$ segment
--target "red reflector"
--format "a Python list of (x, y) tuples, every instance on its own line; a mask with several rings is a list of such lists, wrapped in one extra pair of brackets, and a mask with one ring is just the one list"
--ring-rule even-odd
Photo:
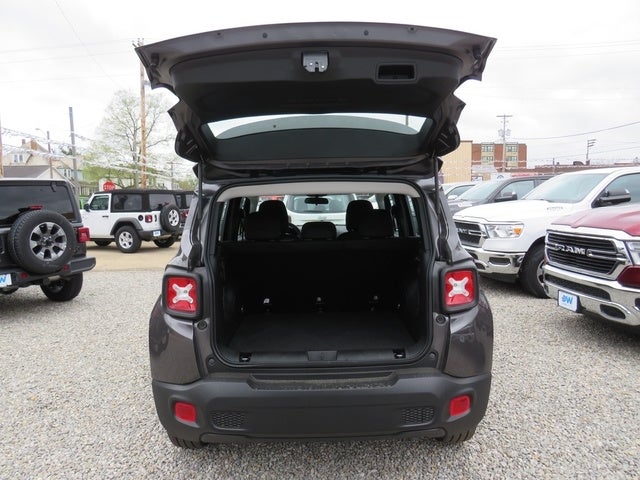
[(174, 414), (176, 419), (180, 420), (184, 422), (194, 423), (197, 417), (196, 408), (193, 404), (188, 403), (184, 402), (176, 402), (174, 405)]
[(618, 278), (618, 281), (621, 285), (632, 288), (640, 288), (640, 267), (636, 266), (631, 266), (626, 268), (625, 268)]
[(27, 208), (29, 208), (29, 210), (41, 210), (43, 209), (43, 205), (31, 205)]
[(476, 291), (474, 281), (474, 275), (472, 270), (461, 270), (459, 271), (451, 271), (446, 273), (444, 278), (445, 284), (445, 304), (448, 306), (455, 306), (469, 304), (474, 302)]
[(175, 311), (187, 313), (193, 313), (197, 311), (197, 284), (195, 279), (191, 277), (166, 277), (166, 304), (167, 308)]
[(471, 399), (469, 395), (463, 395), (456, 397), (452, 398), (449, 403), (449, 414), (453, 417), (465, 414), (469, 412), (471, 408)]
[(90, 239), (90, 231), (88, 227), (80, 227), (77, 232), (77, 241), (80, 243), (85, 243), (89, 241)]
[(153, 221), (153, 215), (149, 214), (145, 215), (145, 222), (148, 223), (154, 222)]

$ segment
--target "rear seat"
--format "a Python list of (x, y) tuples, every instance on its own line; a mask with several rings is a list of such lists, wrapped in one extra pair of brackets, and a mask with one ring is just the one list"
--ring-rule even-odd
[(336, 227), (330, 222), (309, 222), (303, 226), (301, 241), (278, 242), (279, 230), (269, 222), (270, 218), (261, 212), (253, 213), (246, 218), (246, 242), (220, 242), (218, 257), (222, 261), (225, 287), (231, 289), (245, 311), (259, 311), (265, 308), (265, 301), (276, 312), (279, 305), (284, 310), (311, 310), (321, 303), (328, 309), (357, 310), (379, 307), (394, 308), (401, 296), (402, 280), (413, 268), (419, 245), (417, 238), (393, 238), (393, 222), (387, 210), (372, 210), (363, 220), (359, 229), (362, 239), (336, 242)]

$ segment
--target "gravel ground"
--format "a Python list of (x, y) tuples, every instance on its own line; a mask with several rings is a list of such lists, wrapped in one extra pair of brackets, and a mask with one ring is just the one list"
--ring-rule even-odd
[(186, 451), (173, 447), (156, 418), (150, 387), (147, 353), (147, 317), (159, 291), (162, 269), (142, 271), (95, 271), (85, 274), (85, 286), (79, 297), (65, 306), (47, 301), (38, 288), (28, 288), (0, 299), (0, 478), (165, 479), (223, 478), (272, 479), (299, 478), (309, 479), (508, 478), (638, 478), (640, 470), (640, 337), (559, 309), (554, 301), (529, 298), (512, 286), (482, 281), (495, 316), (494, 380), (488, 412), (472, 440), (454, 447), (425, 440), (318, 443), (281, 443), (213, 446), (200, 451)]

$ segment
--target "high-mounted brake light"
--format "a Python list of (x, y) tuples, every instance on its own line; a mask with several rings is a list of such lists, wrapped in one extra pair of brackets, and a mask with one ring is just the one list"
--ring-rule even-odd
[(458, 270), (447, 272), (444, 277), (445, 304), (449, 307), (462, 306), (476, 302), (476, 293), (475, 276), (473, 270)]
[(77, 231), (77, 241), (80, 243), (85, 243), (89, 241), (90, 239), (90, 231), (88, 227), (79, 227)]
[(193, 314), (197, 312), (198, 308), (198, 291), (196, 278), (191, 277), (173, 276), (169, 276), (165, 278), (166, 285), (165, 289), (166, 301), (166, 309), (179, 313)]

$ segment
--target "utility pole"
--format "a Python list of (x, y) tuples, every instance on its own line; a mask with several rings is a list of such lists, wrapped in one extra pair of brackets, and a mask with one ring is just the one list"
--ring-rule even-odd
[(70, 129), (71, 146), (72, 160), (73, 164), (73, 168), (74, 186), (76, 190), (76, 193), (80, 194), (79, 189), (78, 177), (77, 164), (76, 154), (75, 135), (74, 122), (73, 113), (73, 109), (70, 105), (69, 109)]
[(585, 161), (586, 160), (585, 164), (588, 165), (590, 165), (589, 155), (589, 151), (591, 147), (593, 147), (596, 141), (596, 139), (589, 139), (587, 140), (586, 157)]
[(510, 118), (514, 115), (508, 115), (505, 114), (501, 115), (497, 115), (497, 118), (502, 118), (502, 129), (498, 131), (501, 136), (503, 149), (502, 154), (502, 161), (501, 170), (503, 173), (506, 169), (506, 141), (507, 133), (506, 126), (507, 118)]
[[(140, 120), (141, 130), (140, 139), (140, 153), (141, 175), (141, 188), (147, 188), (146, 159), (146, 138), (147, 134), (146, 129), (146, 106), (145, 83), (145, 74), (142, 62), (140, 62)], [(137, 44), (138, 48), (143, 45), (143, 39), (138, 39)]]

